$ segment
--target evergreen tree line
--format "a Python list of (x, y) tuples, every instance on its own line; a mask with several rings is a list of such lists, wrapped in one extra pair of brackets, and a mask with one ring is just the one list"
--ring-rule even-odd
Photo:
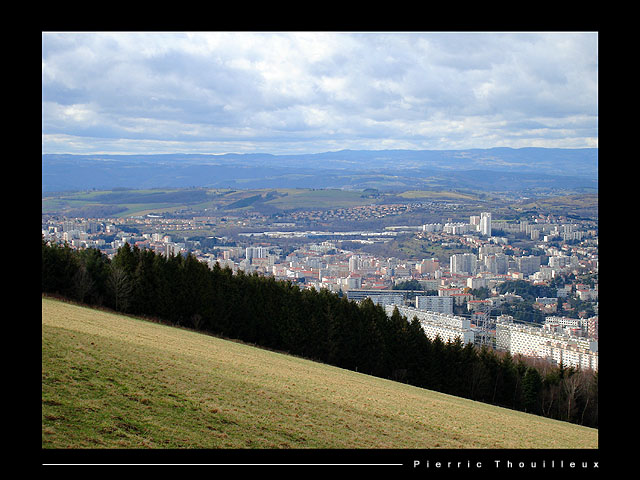
[(428, 338), (415, 317), (410, 321), (396, 310), (389, 316), (369, 299), (356, 303), (327, 290), (302, 289), (290, 282), (222, 268), (217, 264), (211, 269), (192, 255), (167, 256), (126, 244), (110, 259), (97, 249), (72, 250), (68, 245), (49, 244), (42, 239), (42, 292), (87, 304), (111, 309), (246, 342), (344, 368), (457, 396), (593, 427), (598, 425), (598, 381), (597, 372), (534, 363), (526, 359), (456, 341), (444, 343), (438, 336), (434, 341)]

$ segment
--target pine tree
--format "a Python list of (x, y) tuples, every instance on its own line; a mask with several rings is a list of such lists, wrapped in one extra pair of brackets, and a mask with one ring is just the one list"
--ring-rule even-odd
[(444, 359), (445, 344), (439, 335), (436, 335), (432, 342), (432, 352), (429, 373), (429, 388), (438, 391), (442, 392), (446, 383), (445, 381), (446, 371), (446, 363)]
[(91, 284), (91, 288), (86, 293), (84, 300), (87, 304), (102, 305), (106, 295), (106, 291), (105, 287), (106, 281), (109, 271), (109, 258), (99, 250), (95, 248), (88, 248), (77, 252), (83, 266), (85, 267)]
[(395, 380), (403, 381), (407, 378), (409, 360), (408, 347), (409, 342), (408, 333), (408, 328), (409, 324), (406, 318), (401, 315), (397, 307), (395, 307), (390, 318), (387, 340), (387, 344), (388, 362), (391, 378)]
[(426, 335), (418, 319), (414, 316), (408, 328), (408, 351), (409, 355), (408, 370), (408, 383), (420, 387), (426, 387), (428, 383), (428, 374), (431, 361), (431, 343), (429, 339)]
[(492, 398), (493, 388), (495, 384), (495, 375), (497, 367), (497, 361), (494, 353), (488, 349), (487, 345), (482, 345), (478, 354), (477, 360), (474, 366), (472, 375), (473, 377), (472, 398), (479, 401), (486, 402), (490, 402)]
[(445, 345), (445, 374), (444, 378), (445, 382), (443, 388), (449, 393), (453, 395), (460, 396), (463, 389), (463, 377), (460, 375), (462, 362), (462, 354), (463, 346), (461, 338), (458, 336), (453, 341), (449, 340)]
[(47, 245), (43, 237), (42, 244), (42, 292), (62, 295), (68, 298), (73, 298), (74, 294), (73, 288), (74, 284), (73, 279), (79, 267), (78, 257), (66, 242), (63, 246), (55, 244), (51, 245)]
[(518, 382), (516, 367), (511, 354), (508, 350), (502, 356), (499, 362), (496, 383), (497, 390), (494, 399), (494, 403), (500, 405), (510, 408), (513, 408), (517, 395), (516, 391)]
[(380, 376), (385, 374), (383, 358), (386, 356), (386, 350), (382, 334), (380, 328), (386, 318), (386, 314), (380, 306), (373, 303), (369, 297), (359, 304), (359, 308), (353, 312), (357, 315), (358, 325), (358, 334), (360, 345), (357, 361), (359, 371), (374, 375)]
[(131, 309), (132, 313), (154, 316), (158, 315), (157, 306), (155, 300), (157, 293), (157, 278), (154, 274), (154, 252), (150, 250), (146, 250), (141, 253), (135, 269), (132, 275), (132, 294)]
[(528, 367), (525, 373), (522, 384), (523, 405), (525, 411), (537, 414), (541, 413), (541, 404), (540, 399), (542, 387), (542, 378), (538, 370), (533, 367)]
[(123, 246), (119, 247), (111, 262), (113, 266), (117, 266), (130, 278), (132, 277), (136, 267), (140, 251), (138, 247), (136, 246), (132, 249), (127, 241)]
[(462, 350), (460, 371), (461, 381), (461, 396), (468, 398), (473, 398), (473, 370), (477, 361), (477, 350), (473, 343), (466, 343)]

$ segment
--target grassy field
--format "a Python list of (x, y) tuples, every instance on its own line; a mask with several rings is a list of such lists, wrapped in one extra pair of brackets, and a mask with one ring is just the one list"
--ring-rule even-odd
[(278, 194), (287, 194), (269, 201), (268, 204), (283, 210), (289, 210), (297, 208), (312, 209), (318, 209), (347, 208), (355, 206), (366, 205), (372, 203), (371, 199), (363, 198), (362, 192), (358, 191), (331, 189), (277, 189)]
[(42, 297), (42, 448), (113, 448), (328, 449), (411, 449), (598, 448), (597, 430), (474, 402), (313, 362), (177, 328), (69, 304)]
[(549, 214), (558, 215), (577, 215), (597, 219), (598, 217), (598, 200), (599, 198), (597, 194), (584, 194), (580, 195), (575, 195), (557, 196), (546, 198), (540, 198), (531, 202), (525, 202), (517, 206), (517, 210), (535, 210)]
[(433, 191), (409, 190), (398, 194), (398, 196), (409, 199), (443, 200), (476, 200), (478, 196), (451, 191), (439, 191), (435, 190)]
[(216, 200), (224, 191), (213, 190), (171, 189), (149, 189), (145, 190), (116, 190), (72, 192), (43, 195), (42, 202), (42, 213), (68, 214), (74, 216), (78, 211), (98, 207), (120, 207), (120, 211), (111, 215), (104, 215), (118, 218), (151, 213), (172, 212), (188, 205), (194, 208), (206, 208), (216, 205)]
[(42, 213), (82, 217), (108, 217), (121, 218), (137, 215), (169, 213), (186, 208), (197, 211), (212, 210), (227, 211), (231, 214), (253, 210), (262, 211), (266, 208), (268, 213), (298, 209), (321, 210), (344, 208), (374, 204), (425, 201), (447, 201), (466, 205), (464, 217), (484, 211), (493, 211), (497, 219), (502, 215), (511, 216), (518, 212), (537, 211), (556, 214), (572, 214), (597, 218), (598, 195), (579, 195), (542, 198), (512, 205), (482, 192), (476, 194), (437, 190), (411, 190), (393, 193), (382, 193), (374, 198), (355, 190), (327, 189), (278, 189), (164, 189), (91, 191), (42, 194)]
[(123, 217), (153, 213), (171, 212), (188, 206), (194, 209), (253, 209), (253, 202), (249, 201), (246, 205), (241, 201), (255, 197), (262, 197), (267, 204), (277, 209), (287, 210), (300, 208), (313, 209), (345, 208), (372, 203), (370, 199), (363, 198), (361, 192), (335, 189), (254, 189), (243, 190), (205, 189), (192, 190), (184, 189), (156, 189), (152, 190), (101, 191), (58, 193), (42, 197), (42, 213), (72, 213), (76, 210), (94, 207), (121, 207), (121, 211), (112, 216)]
[[(76, 210), (92, 207), (121, 207), (122, 210), (112, 216), (121, 217), (154, 213), (171, 212), (188, 206), (195, 209), (253, 209), (255, 203), (250, 201), (245, 205), (242, 200), (262, 197), (262, 201), (267, 205), (279, 210), (306, 209), (323, 209), (346, 208), (380, 202), (381, 200), (364, 197), (362, 191), (333, 189), (269, 189), (228, 190), (224, 189), (166, 189), (75, 192), (51, 194), (42, 198), (42, 213), (72, 213)], [(409, 202), (417, 199), (426, 200), (474, 200), (474, 196), (452, 192), (426, 191), (408, 191), (397, 195)]]

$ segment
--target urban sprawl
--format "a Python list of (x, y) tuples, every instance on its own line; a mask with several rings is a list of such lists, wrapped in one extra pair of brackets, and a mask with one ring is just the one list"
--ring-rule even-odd
[[(345, 217), (358, 214), (358, 208), (328, 213), (306, 212), (291, 216), (285, 222), (239, 216), (197, 216), (190, 218), (169, 218), (159, 215), (106, 219), (43, 217), (42, 233), (45, 241), (68, 244), (72, 248), (97, 248), (110, 257), (126, 244), (168, 255), (183, 255), (190, 253), (213, 268), (216, 263), (235, 272), (256, 273), (294, 282), (302, 288), (327, 289), (359, 302), (368, 297), (391, 315), (395, 307), (409, 320), (416, 317), (431, 340), (438, 336), (445, 342), (459, 338), (465, 343), (484, 345), (516, 355), (545, 359), (555, 364), (598, 370), (598, 280), (582, 283), (575, 280), (555, 289), (555, 295), (536, 298), (533, 307), (545, 315), (542, 323), (525, 323), (507, 315), (489, 315), (497, 306), (522, 302), (522, 297), (512, 292), (499, 293), (498, 286), (508, 281), (525, 281), (535, 285), (550, 285), (555, 277), (597, 278), (598, 262), (597, 221), (539, 215), (514, 222), (492, 221), (491, 212), (470, 216), (467, 222), (432, 223), (414, 226), (386, 226), (377, 231), (321, 231), (300, 229), (299, 220), (330, 215)], [(400, 235), (411, 236), (443, 246), (464, 246), (474, 253), (455, 253), (449, 256), (448, 262), (434, 258), (413, 259), (387, 258), (343, 248), (344, 245), (368, 245), (386, 242)], [(232, 239), (226, 236), (210, 237), (214, 245), (204, 246), (200, 240), (191, 240), (201, 231), (221, 223), (244, 230)], [(534, 255), (509, 243), (512, 233), (534, 242), (539, 254)], [(569, 302), (573, 297), (591, 308), (576, 311)], [(374, 206), (372, 215), (385, 216), (388, 206)], [(408, 281), (421, 288), (402, 288)], [(479, 291), (489, 292), (480, 298), (473, 295)]]

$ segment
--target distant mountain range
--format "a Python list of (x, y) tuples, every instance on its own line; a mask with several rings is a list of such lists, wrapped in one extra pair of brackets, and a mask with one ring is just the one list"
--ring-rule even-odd
[(493, 191), (536, 190), (559, 189), (566, 190), (593, 191), (598, 189), (598, 149), (493, 148), (460, 150), (345, 150), (313, 154), (290, 155), (254, 154), (220, 154), (92, 155), (42, 154), (42, 192), (95, 189), (130, 188), (204, 187), (217, 188), (376, 188), (380, 190), (433, 189), (463, 189)]

